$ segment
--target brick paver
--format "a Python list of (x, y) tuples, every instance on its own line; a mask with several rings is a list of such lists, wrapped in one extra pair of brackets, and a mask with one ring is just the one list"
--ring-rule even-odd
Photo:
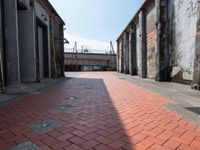
[[(192, 123), (186, 120), (181, 116), (163, 107), (164, 104), (171, 103), (172, 101), (148, 90), (137, 86), (122, 79), (116, 77), (110, 73), (100, 73), (95, 72), (91, 73), (81, 73), (79, 77), (64, 81), (64, 82), (42, 90), (37, 94), (29, 95), (0, 108), (0, 150), (5, 150), (20, 144), (27, 142), (31, 142), (44, 150), (110, 150), (114, 149), (121, 150), (143, 150), (147, 149), (152, 150), (176, 149), (181, 150), (189, 149), (194, 150), (200, 150), (200, 129)], [(34, 132), (28, 125), (40, 122), (49, 119), (60, 122), (61, 126), (49, 129), (43, 133)], [(59, 107), (62, 111), (57, 110), (58, 106), (66, 106), (64, 107)], [(51, 126), (47, 124), (43, 127)]]

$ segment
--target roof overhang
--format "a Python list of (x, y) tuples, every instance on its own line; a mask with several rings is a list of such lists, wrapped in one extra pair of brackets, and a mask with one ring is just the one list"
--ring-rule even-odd
[(137, 20), (138, 17), (141, 10), (145, 8), (149, 3), (150, 2), (154, 1), (152, 0), (145, 0), (142, 5), (139, 9), (135, 14), (131, 20), (125, 28), (121, 33), (119, 37), (118, 37), (116, 41), (118, 42), (123, 35), (124, 32), (128, 31), (131, 27), (132, 23), (133, 25), (136, 19)]

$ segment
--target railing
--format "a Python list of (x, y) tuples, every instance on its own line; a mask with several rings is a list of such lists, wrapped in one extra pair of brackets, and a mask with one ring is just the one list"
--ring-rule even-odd
[[(102, 54), (116, 54), (111, 51), (107, 50), (103, 50), (89, 49), (79, 49), (78, 48), (77, 53), (89, 53)], [(65, 52), (76, 53), (76, 51), (72, 48), (69, 48), (65, 49)]]

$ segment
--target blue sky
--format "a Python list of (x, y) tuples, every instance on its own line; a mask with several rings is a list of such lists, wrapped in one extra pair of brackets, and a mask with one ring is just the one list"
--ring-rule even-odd
[(114, 45), (117, 38), (122, 31), (136, 12), (141, 5), (144, 0), (49, 0), (63, 19), (66, 23), (66, 27), (65, 36), (71, 43), (66, 47), (73, 47), (74, 42), (77, 41), (79, 47), (83, 44), (85, 48), (98, 49), (107, 49), (109, 46), (109, 41), (113, 41)]

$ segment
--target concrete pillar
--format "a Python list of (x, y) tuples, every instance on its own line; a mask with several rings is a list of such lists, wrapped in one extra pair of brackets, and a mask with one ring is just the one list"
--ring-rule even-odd
[(20, 78), (19, 59), (19, 54), (18, 35), (18, 26), (17, 5), (17, 1), (15, 0), (4, 0), (4, 14), (5, 32), (5, 36), (6, 54), (6, 60), (7, 82), (8, 86), (17, 85), (20, 83)]
[[(193, 81), (192, 88), (195, 89), (200, 90), (200, 11), (197, 13), (199, 13), (198, 17), (197, 26), (196, 38), (196, 42), (195, 47), (196, 47), (195, 52), (194, 69)], [(198, 8), (200, 7), (200, 3), (198, 3), (199, 7)]]
[(124, 34), (124, 72), (125, 74), (129, 74), (129, 34), (130, 33), (126, 32)]
[(121, 38), (119, 41), (119, 71), (120, 73), (124, 73), (124, 50), (123, 41)]
[[(64, 56), (64, 43), (62, 42), (59, 43), (60, 45), (59, 44), (60, 48), (60, 60), (61, 58), (60, 63), (61, 63), (60, 72), (61, 72), (60, 77), (64, 77), (65, 75), (65, 71)], [(60, 34), (58, 35), (64, 39), (64, 29), (63, 28), (64, 24), (62, 23), (60, 23), (59, 28)]]
[(119, 72), (119, 56), (120, 52), (119, 45), (119, 41), (117, 41), (117, 72)]
[(20, 76), (21, 82), (35, 82), (36, 80), (36, 51), (35, 32), (35, 18), (34, 11), (32, 10), (24, 10), (22, 11), (18, 11), (18, 16), (19, 30), (19, 48), (20, 66)]
[(4, 75), (3, 60), (4, 60), (3, 57), (4, 53), (3, 55), (3, 39), (2, 24), (3, 24), (2, 19), (2, 1), (0, 1), (0, 58), (1, 56), (0, 61), (1, 61), (0, 64), (0, 84), (4, 86), (4, 82), (1, 81), (4, 81)]
[(3, 41), (2, 43), (3, 39), (2, 26), (3, 23), (2, 18), (2, 1), (0, 1), (0, 52), (4, 51), (3, 50)]
[(139, 14), (139, 25), (140, 39), (139, 44), (140, 42), (141, 53), (142, 57), (141, 55), (142, 61), (141, 65), (142, 71), (141, 76), (142, 78), (146, 78), (147, 74), (147, 54), (146, 39), (146, 15), (145, 10), (141, 10)]
[(130, 29), (129, 36), (129, 71), (130, 75), (137, 75), (137, 54), (136, 39), (136, 28), (134, 25), (134, 27)]
[(170, 81), (170, 71), (171, 73), (170, 66), (170, 56), (168, 40), (168, 10), (167, 1), (165, 0), (155, 0), (156, 14), (156, 53), (156, 63), (157, 71), (156, 80), (159, 81)]

